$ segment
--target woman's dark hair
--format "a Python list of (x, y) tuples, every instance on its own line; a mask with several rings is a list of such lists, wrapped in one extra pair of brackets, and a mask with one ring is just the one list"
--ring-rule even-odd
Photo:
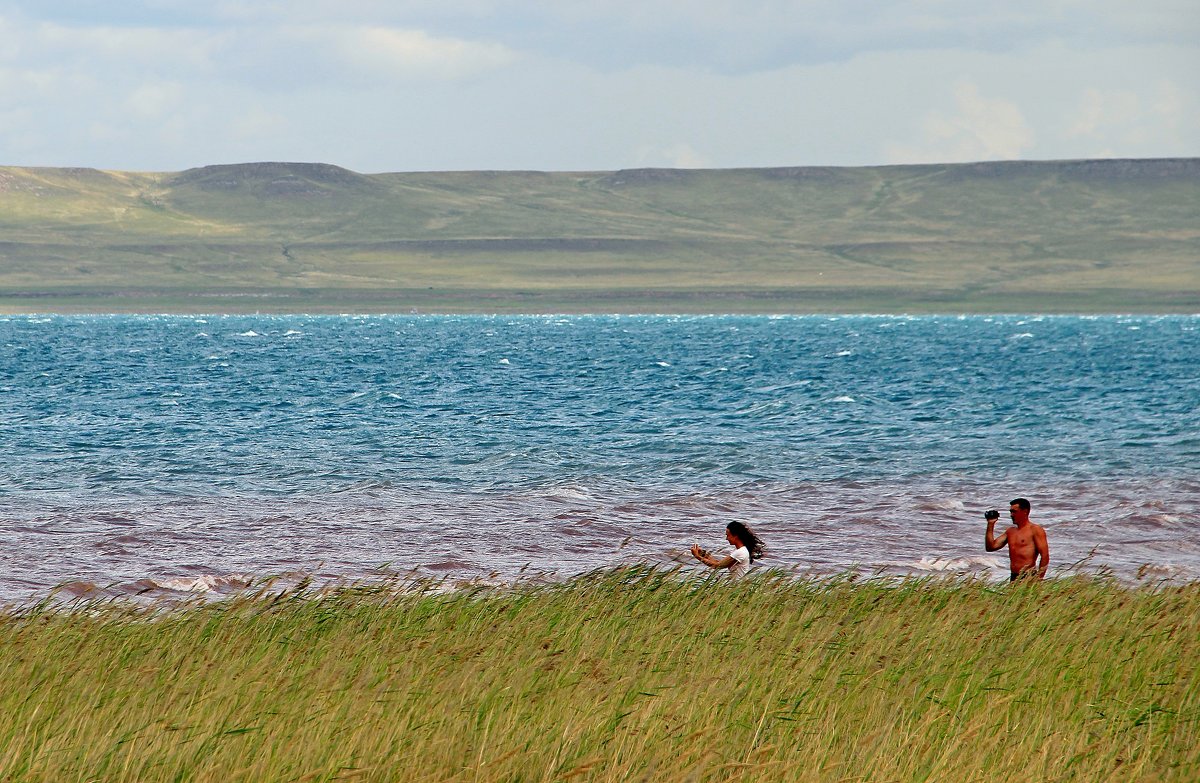
[(727, 526), (727, 530), (735, 536), (748, 550), (751, 562), (760, 559), (766, 555), (763, 543), (753, 531), (746, 525), (739, 521), (732, 521)]

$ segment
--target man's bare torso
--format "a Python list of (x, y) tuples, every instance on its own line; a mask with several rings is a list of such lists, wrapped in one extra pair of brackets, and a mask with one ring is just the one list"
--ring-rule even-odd
[(1033, 570), (1036, 566), (1037, 547), (1035, 537), (1039, 535), (1044, 536), (1044, 529), (1038, 525), (1031, 523), (1023, 527), (1009, 527), (1005, 532), (1010, 558), (1010, 566), (1012, 573), (1019, 574), (1028, 570)]

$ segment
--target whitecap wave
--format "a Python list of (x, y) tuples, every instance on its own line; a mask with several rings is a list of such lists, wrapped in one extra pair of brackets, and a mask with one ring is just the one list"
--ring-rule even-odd
[(187, 577), (162, 580), (145, 580), (159, 589), (177, 592), (206, 593), (221, 592), (244, 589), (250, 585), (252, 580), (247, 576), (238, 574), (224, 576), (210, 575), (203, 575), (192, 578)]
[(1187, 574), (1187, 570), (1177, 565), (1168, 563), (1146, 563), (1139, 567), (1136, 573), (1137, 580), (1172, 580)]
[(560, 485), (537, 490), (530, 493), (532, 496), (554, 501), (564, 502), (569, 501), (585, 501), (593, 499), (593, 494), (583, 487), (575, 485)]
[(913, 570), (934, 573), (983, 571), (1002, 570), (1003, 566), (993, 559), (979, 556), (963, 557), (947, 557), (925, 556), (918, 560), (898, 563), (895, 565)]

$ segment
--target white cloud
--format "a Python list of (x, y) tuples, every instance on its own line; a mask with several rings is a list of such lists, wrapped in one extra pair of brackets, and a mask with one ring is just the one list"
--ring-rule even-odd
[(20, 155), (34, 153), (43, 139), (37, 131), (35, 114), (28, 108), (18, 108), (6, 109), (0, 106), (0, 149), (7, 152), (6, 159), (0, 159), (3, 164), (11, 165), (21, 161)]
[(53, 19), (58, 8), (66, 7), (79, 29), (98, 29), (115, 41), (129, 28), (105, 22), (105, 18), (144, 19), (143, 27), (201, 35), (241, 29), (268, 36), (290, 26), (325, 28), (351, 27), (419, 31), (437, 41), (486, 42), (531, 56), (553, 57), (608, 70), (636, 65), (696, 66), (737, 73), (775, 69), (790, 65), (841, 62), (871, 52), (926, 51), (958, 47), (979, 51), (1017, 51), (1056, 40), (1086, 47), (1109, 46), (1119, 43), (1191, 45), (1200, 38), (1200, 15), (1187, 0), (1013, 0), (1002, 2), (947, 2), (943, 0), (579, 0), (216, 0), (132, 0), (112, 5), (54, 0), (8, 0), (8, 8), (25, 8), (24, 17)]
[(515, 53), (500, 44), (434, 37), (422, 31), (379, 27), (355, 28), (328, 30), (311, 29), (302, 34), (320, 48), (329, 47), (339, 58), (369, 74), (384, 78), (432, 77), (446, 79), (462, 78), (510, 65), (517, 59)]
[(228, 44), (229, 34), (203, 30), (150, 28), (74, 27), (50, 23), (27, 24), (20, 30), (23, 48), (28, 52), (27, 61), (60, 64), (66, 62), (95, 64), (101, 62), (119, 63), (124, 67), (147, 67), (159, 69), (186, 69), (191, 71), (211, 69), (221, 49)]
[(1094, 137), (1107, 128), (1116, 125), (1126, 125), (1137, 122), (1142, 112), (1141, 103), (1137, 94), (1127, 90), (1114, 90), (1106, 91), (1093, 86), (1084, 91), (1079, 103), (1075, 121), (1066, 132), (1067, 138)]
[(1161, 80), (1155, 85), (1151, 105), (1153, 110), (1160, 115), (1175, 121), (1183, 114), (1186, 100), (1183, 92), (1179, 86), (1171, 81)]
[(894, 163), (930, 162), (963, 162), (981, 160), (1019, 159), (1034, 142), (1034, 134), (1019, 107), (1009, 100), (983, 97), (975, 83), (963, 81), (954, 88), (955, 112), (948, 114), (940, 110), (927, 114), (922, 122), (923, 137), (914, 145), (890, 143), (885, 147), (888, 161)]
[(0, 17), (0, 63), (7, 61), (35, 70), (72, 70), (84, 73), (123, 74), (140, 82), (148, 70), (157, 77), (176, 80), (256, 83), (268, 90), (273, 84), (285, 88), (346, 78), (389, 80), (420, 78), (458, 80), (509, 65), (518, 60), (516, 51), (492, 41), (433, 34), (421, 29), (382, 25), (315, 24), (297, 25), (281, 15), (279, 19), (255, 20), (215, 28), (155, 26), (69, 25), (20, 17)]
[(177, 109), (184, 100), (184, 89), (180, 84), (168, 81), (149, 81), (135, 87), (124, 103), (125, 109), (144, 119), (162, 118)]
[(1119, 41), (1190, 43), (1200, 37), (1200, 15), (1179, 0), (1054, 0), (1008, 0), (1004, 3), (933, 0), (680, 0), (449, 0), (293, 0), (287, 3), (223, 2), (225, 18), (253, 18), (262, 23), (376, 24), (404, 29), (422, 29), (432, 36), (476, 40), (485, 29), (489, 39), (528, 54), (563, 59), (601, 69), (624, 68), (635, 65), (696, 66), (736, 73), (774, 69), (789, 65), (840, 62), (870, 52), (920, 51), (960, 47), (982, 51), (1013, 51), (1053, 41), (1073, 41), (1088, 46)]
[(1152, 85), (1139, 85), (1140, 92), (1133, 89), (1104, 89), (1092, 86), (1082, 91), (1070, 124), (1063, 134), (1066, 139), (1092, 145), (1086, 155), (1100, 157), (1102, 151), (1111, 150), (1112, 141), (1118, 141), (1125, 147), (1167, 142), (1179, 146), (1184, 146), (1197, 140), (1200, 136), (1200, 115), (1194, 107), (1195, 103), (1175, 82), (1163, 79)]
[(235, 136), (243, 140), (254, 140), (266, 137), (279, 136), (289, 132), (290, 124), (286, 116), (280, 113), (270, 111), (258, 106), (252, 106), (244, 109), (240, 115), (230, 123), (230, 128)]
[[(1155, 117), (1152, 122), (1157, 125), (1177, 144), (1184, 142), (1186, 133), (1190, 132), (1195, 137), (1200, 137), (1200, 112), (1196, 108), (1196, 101), (1189, 101), (1188, 96), (1180, 86), (1169, 80), (1163, 79), (1156, 84), (1149, 98), (1149, 106)], [(1189, 102), (1193, 106), (1189, 118)]]
[(0, 105), (11, 102), (17, 102), (26, 97), (53, 93), (59, 88), (62, 74), (50, 70), (23, 68), (0, 68)]
[(539, 2), (516, 0), (137, 0), (116, 4), (56, 0), (0, 0), (0, 162), (18, 165), (94, 165), (107, 168), (175, 170), (210, 163), (270, 159), (321, 160), (365, 171), (495, 168), (591, 170), (635, 166), (848, 165), (1022, 157), (1179, 156), (1200, 155), (1200, 35), (1191, 35), (1200, 16), (1167, 0), (1140, 0), (1136, 7), (1113, 0), (1016, 0), (1005, 4), (847, 0), (635, 0)]
[(711, 160), (698, 152), (689, 144), (681, 143), (670, 147), (665, 151), (672, 167), (681, 168), (705, 168), (713, 166)]
[(712, 161), (695, 150), (691, 144), (684, 142), (680, 142), (662, 147), (642, 145), (635, 156), (637, 167), (661, 167), (691, 169), (708, 168), (713, 166)]
[(86, 137), (89, 142), (104, 145), (114, 143), (126, 143), (129, 141), (127, 134), (117, 127), (111, 124), (99, 121), (95, 121), (88, 124)]

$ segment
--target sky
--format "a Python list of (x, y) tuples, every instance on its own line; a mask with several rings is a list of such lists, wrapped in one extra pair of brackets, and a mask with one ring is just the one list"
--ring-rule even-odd
[(1006, 160), (1200, 156), (1200, 4), (1193, 0), (880, 0), (67, 0), (0, 0), (0, 166), (79, 166), (138, 171), (177, 171), (202, 165), (272, 160), (328, 162), (362, 172), (477, 170), (601, 171), (637, 167), (717, 168), (816, 165), (840, 166)]

